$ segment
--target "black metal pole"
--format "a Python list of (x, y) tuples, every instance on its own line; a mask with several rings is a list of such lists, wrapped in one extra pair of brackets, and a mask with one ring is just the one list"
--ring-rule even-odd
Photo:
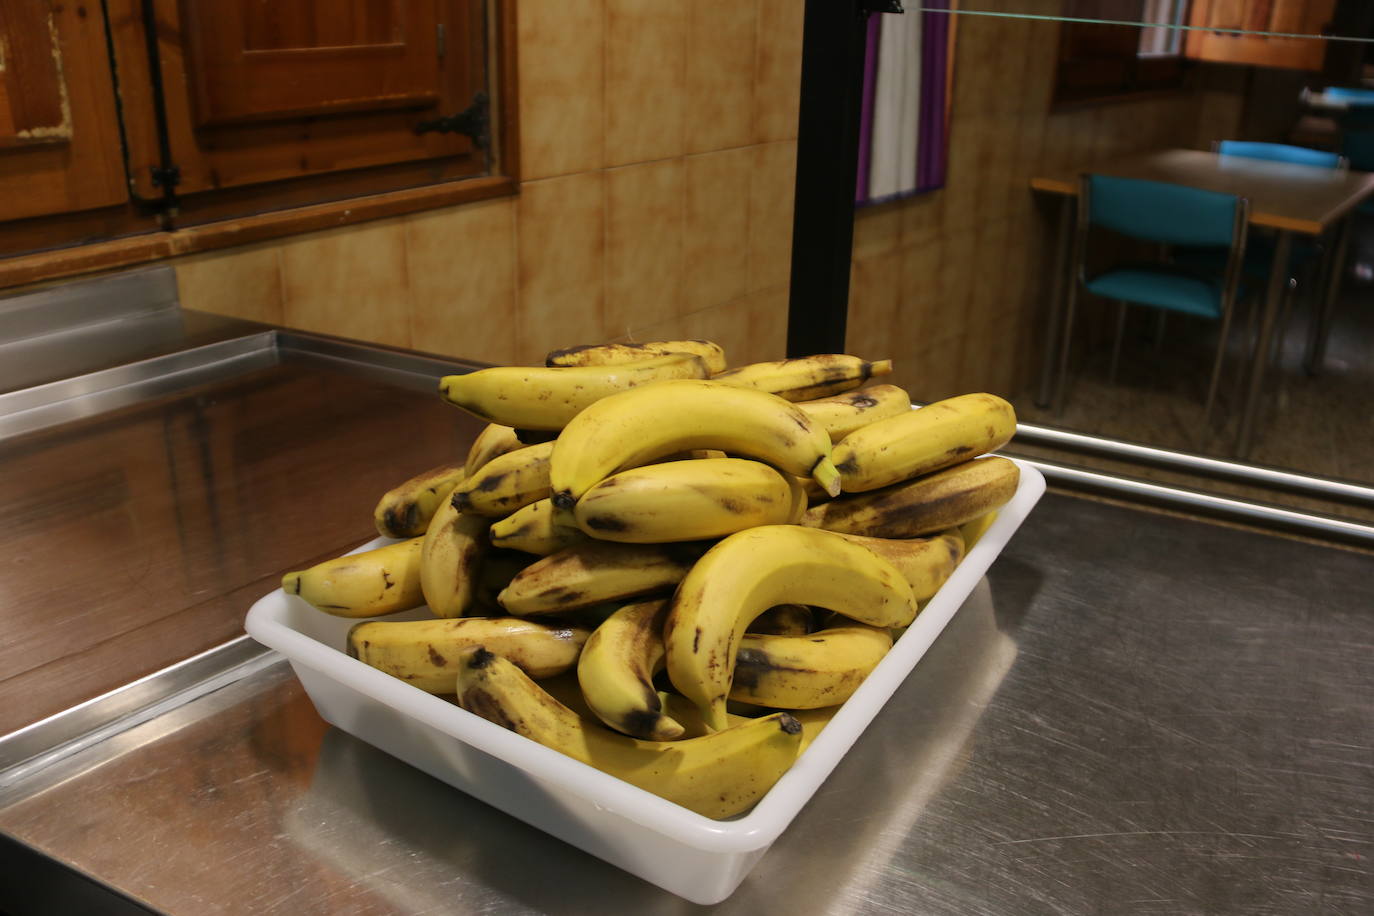
[(789, 357), (845, 351), (858, 145), (862, 99), (867, 22), (870, 11), (902, 12), (899, 3), (874, 0), (806, 0), (803, 41), (787, 351)]

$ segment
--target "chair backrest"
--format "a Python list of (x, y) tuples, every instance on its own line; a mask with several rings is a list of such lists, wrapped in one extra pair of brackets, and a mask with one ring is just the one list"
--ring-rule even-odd
[(1343, 166), (1342, 156), (1338, 153), (1324, 151), (1286, 144), (1263, 142), (1224, 140), (1217, 145), (1217, 152), (1224, 156), (1231, 156), (1335, 169)]
[(1160, 182), (1089, 174), (1082, 179), (1086, 206), (1081, 215), (1087, 224), (1101, 226), (1130, 237), (1170, 245), (1230, 247), (1235, 241), (1239, 228), (1244, 225), (1244, 205), (1242, 199), (1234, 195)]
[(1324, 95), (1330, 99), (1344, 101), (1352, 105), (1374, 105), (1374, 90), (1348, 87), (1329, 87), (1324, 90)]

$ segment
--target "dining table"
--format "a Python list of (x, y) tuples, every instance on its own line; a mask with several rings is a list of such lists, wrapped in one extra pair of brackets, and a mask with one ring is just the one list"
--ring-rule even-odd
[(1055, 391), (1055, 365), (1065, 356), (1070, 330), (1066, 325), (1066, 292), (1074, 281), (1069, 254), (1081, 175), (1096, 174), (1169, 183), (1235, 195), (1249, 201), (1249, 228), (1274, 234), (1273, 256), (1262, 304), (1259, 331), (1251, 356), (1234, 453), (1244, 459), (1252, 444), (1268, 360), (1261, 355), (1269, 353), (1289, 274), (1289, 261), (1295, 236), (1330, 240), (1320, 283), (1320, 303), (1309, 340), (1308, 364), (1323, 337), (1339, 289), (1345, 255), (1349, 242), (1349, 216), (1360, 203), (1374, 194), (1374, 173), (1345, 169), (1330, 169), (1250, 158), (1192, 149), (1163, 149), (1113, 158), (1059, 171), (1049, 171), (1030, 180), (1032, 190), (1062, 197), (1057, 224), (1057, 251), (1045, 353), (1036, 400), (1041, 406), (1058, 405), (1061, 399)]

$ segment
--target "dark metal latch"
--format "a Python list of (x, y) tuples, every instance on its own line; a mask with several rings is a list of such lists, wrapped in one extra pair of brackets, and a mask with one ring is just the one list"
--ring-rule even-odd
[(456, 114), (419, 122), (414, 129), (417, 134), (429, 132), (450, 133), (457, 133), (470, 137), (478, 148), (485, 149), (489, 146), (489, 100), (486, 91), (479, 91), (474, 97), (472, 104), (464, 111)]

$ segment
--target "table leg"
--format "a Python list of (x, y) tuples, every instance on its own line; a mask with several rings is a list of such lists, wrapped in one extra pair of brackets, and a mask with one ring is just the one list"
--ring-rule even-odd
[(1250, 372), (1236, 447), (1236, 456), (1242, 460), (1247, 457), (1252, 443), (1253, 428), (1265, 371), (1268, 365), (1268, 353), (1287, 279), (1291, 249), (1292, 235), (1290, 231), (1283, 230), (1278, 232), (1270, 275), (1264, 303), (1258, 338), (1252, 355)]
[(1328, 255), (1329, 261), (1327, 269), (1322, 275), (1324, 287), (1320, 301), (1316, 306), (1312, 318), (1304, 364), (1308, 375), (1316, 375), (1323, 362), (1334, 304), (1339, 292), (1343, 276), (1353, 216), (1348, 216), (1339, 224), (1334, 251)]
[(1038, 389), (1034, 401), (1037, 407), (1048, 408), (1051, 404), (1054, 394), (1054, 370), (1058, 349), (1066, 276), (1069, 270), (1068, 264), (1071, 229), (1076, 202), (1073, 197), (1065, 196), (1059, 203), (1056, 233), (1056, 249), (1051, 296), (1045, 333), (1045, 347)]

